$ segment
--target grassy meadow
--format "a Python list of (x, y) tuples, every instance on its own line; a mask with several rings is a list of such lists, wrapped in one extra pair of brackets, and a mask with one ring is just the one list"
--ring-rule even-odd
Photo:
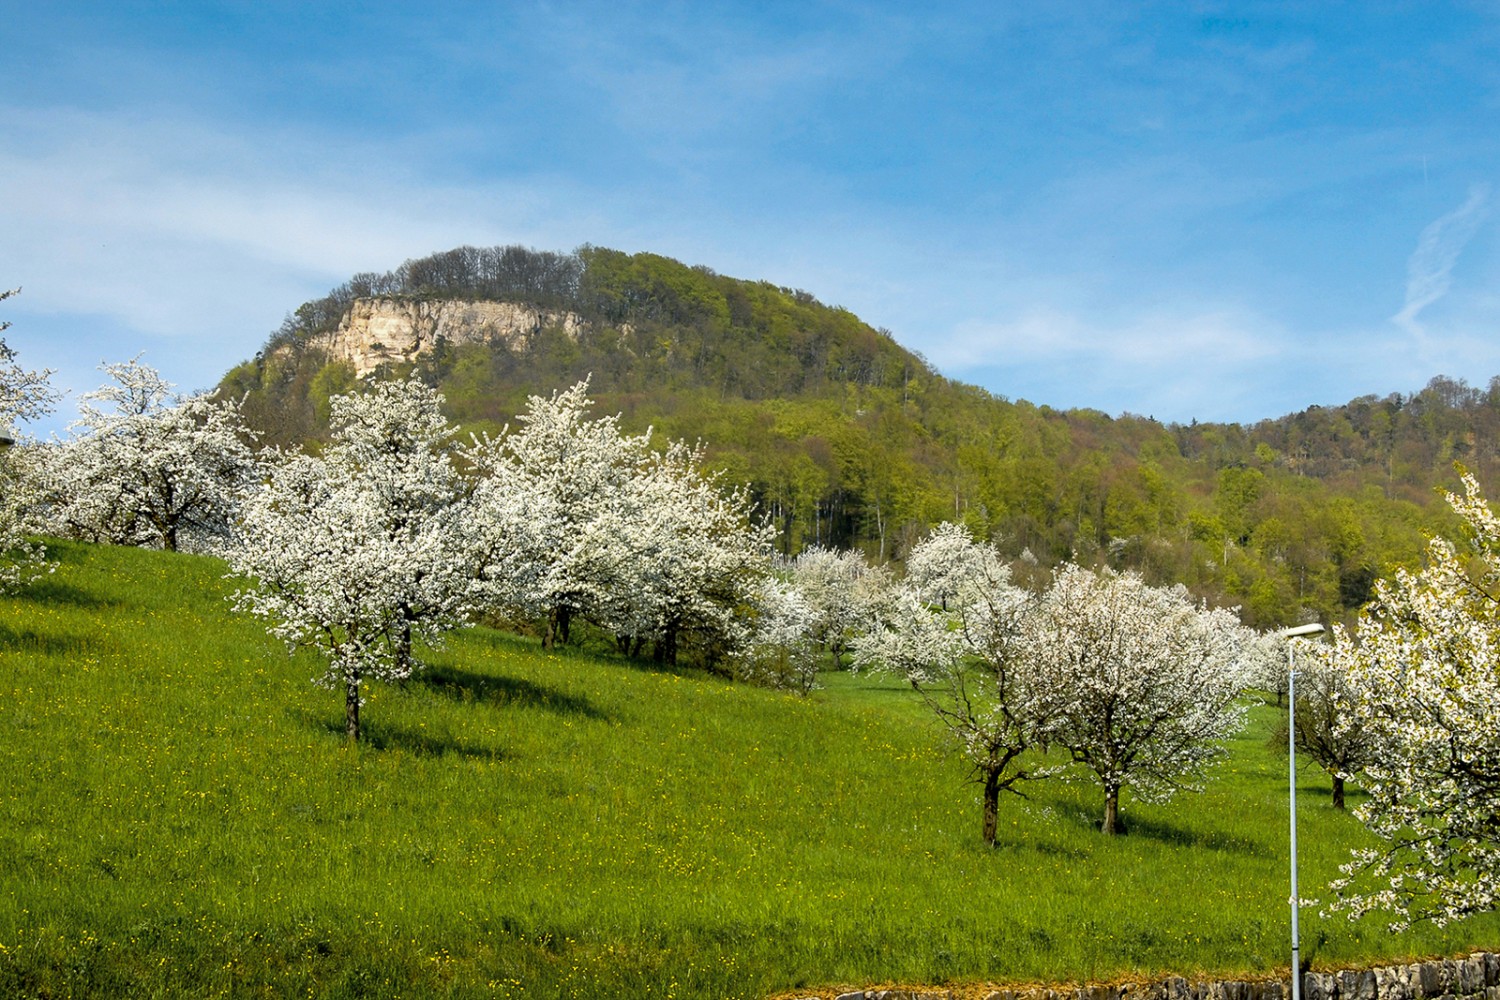
[[(1267, 743), (1277, 712), (1261, 705), (1204, 792), (1152, 807), (1125, 797), (1126, 836), (1107, 841), (1098, 834), (1099, 792), (1085, 784), (1041, 783), (1030, 800), (1004, 799), (997, 848), (982, 845), (977, 790), (913, 696), (896, 682), (835, 674), (808, 700), (576, 650), (545, 655), (533, 642), (480, 628), (457, 635), (407, 687), (369, 690), (363, 746), (344, 745), (341, 695), (309, 683), (321, 666), (311, 657), (288, 658), (254, 620), (231, 613), (217, 560), (56, 542), (57, 572), (0, 604), (0, 997), (753, 997), (824, 994), (866, 984), (1077, 981), (1171, 974), (1271, 975), (1288, 963), (1285, 762)], [(1391, 936), (1381, 923), (1322, 919), (1314, 906), (1303, 911), (1303, 951), (1320, 967), (1500, 946), (1500, 919)], [(1307, 768), (1299, 785), (1303, 896), (1317, 896), (1362, 830), (1330, 806), (1327, 779)]]

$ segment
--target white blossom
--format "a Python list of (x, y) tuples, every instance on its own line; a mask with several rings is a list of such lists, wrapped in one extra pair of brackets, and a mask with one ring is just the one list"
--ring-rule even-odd
[(906, 582), (922, 599), (946, 609), (952, 601), (961, 601), (982, 591), (996, 575), (1003, 564), (1001, 556), (993, 546), (976, 544), (965, 526), (952, 522), (944, 522), (937, 525), (923, 542), (913, 549), (907, 561)]
[(747, 610), (771, 567), (772, 527), (752, 515), (753, 506), (746, 489), (725, 489), (718, 477), (702, 472), (700, 451), (677, 441), (664, 452), (652, 455), (645, 471), (632, 479), (623, 499), (610, 516), (620, 519), (613, 532), (627, 549), (619, 573), (620, 585), (605, 613), (611, 628), (622, 635), (650, 640), (657, 660), (674, 664), (683, 645), (693, 643), (707, 664), (732, 654), (750, 640)]
[(101, 366), (113, 381), (81, 397), (82, 418), (73, 425), (71, 439), (44, 447), (41, 466), (48, 526), (58, 533), (95, 541), (179, 549), (217, 549), (227, 542), (238, 498), (257, 476), (256, 460), (236, 402), (195, 395), (180, 398), (152, 367), (133, 361)]
[[(46, 559), (44, 546), (28, 537), (34, 532), (35, 478), (28, 473), (33, 461), (33, 445), (0, 444), (0, 592), (8, 591), (52, 569)], [(0, 338), (0, 436), (7, 436), (16, 421), (34, 419), (49, 411), (58, 396), (49, 385), (51, 370), (29, 370), (20, 366), (13, 350)], [(10, 297), (15, 291), (0, 292), (0, 301)], [(0, 323), (0, 331), (9, 325)]]
[(589, 418), (586, 380), (548, 398), (532, 396), (515, 429), (498, 440), (479, 442), (468, 454), (486, 478), (476, 492), (474, 510), (496, 554), (486, 574), (493, 602), (513, 606), (524, 616), (544, 619), (544, 646), (567, 640), (573, 618), (602, 618), (601, 609), (617, 593), (628, 553), (621, 533), (633, 527), (620, 507), (650, 458), (649, 435), (631, 436), (619, 432), (618, 417)]
[(1117, 833), (1120, 792), (1127, 787), (1146, 800), (1164, 800), (1224, 753), (1222, 743), (1239, 725), (1244, 711), (1234, 702), (1239, 689), (1230, 667), (1248, 634), (1231, 612), (1195, 606), (1183, 587), (1151, 588), (1135, 573), (1096, 572), (1067, 564), (1059, 570), (1034, 620), (1026, 649), (1037, 663), (1038, 683), (1050, 690), (1067, 693), (1053, 723), (1052, 738), (1097, 777), (1105, 796), (1104, 833)]
[(1371, 740), (1361, 719), (1350, 714), (1347, 707), (1354, 695), (1346, 665), (1334, 655), (1334, 647), (1292, 639), (1295, 651), (1296, 673), (1296, 703), (1292, 715), (1295, 728), (1294, 742), (1296, 749), (1309, 757), (1332, 778), (1332, 806), (1345, 809), (1345, 783), (1359, 775), (1370, 760)]
[(251, 582), (234, 595), (237, 608), (266, 619), (268, 630), (292, 649), (303, 646), (318, 650), (328, 662), (319, 682), (344, 689), (346, 734), (359, 739), (360, 686), (365, 679), (403, 680), (414, 670), (413, 641), (436, 641), (445, 631), (462, 622), (471, 604), (477, 559), (471, 548), (464, 487), (454, 468), (449, 449), (452, 430), (439, 411), (440, 397), (418, 381), (379, 383), (365, 393), (332, 398), (332, 441), (320, 456), (286, 455), (274, 464), (267, 485), (247, 499), (240, 527), (243, 543), (228, 556), (233, 571)]
[(948, 573), (948, 579), (962, 581), (942, 591), (949, 598), (947, 610), (934, 600), (935, 592), (908, 579), (896, 589), (877, 625), (853, 642), (856, 665), (898, 673), (908, 681), (947, 730), (982, 788), (983, 840), (993, 845), (998, 823), (998, 800), (1001, 790), (1019, 794), (1021, 783), (1051, 773), (1027, 754), (1044, 747), (1058, 702), (1057, 693), (1039, 682), (1035, 660), (1023, 654), (1036, 604), (1034, 596), (1010, 583), (1009, 573), (992, 547), (977, 544), (961, 529), (935, 534), (915, 548), (910, 559), (920, 566), (964, 567), (962, 574)]
[(729, 489), (701, 470), (701, 452), (680, 442), (659, 453), (650, 448), (650, 432), (636, 436), (621, 434), (617, 417), (589, 418), (586, 381), (548, 398), (532, 396), (516, 430), (495, 441), (479, 442), (469, 453), (486, 478), (475, 491), (475, 519), (502, 558), (492, 559), (486, 578), (492, 600), (545, 620), (544, 645), (567, 640), (573, 619), (584, 619), (613, 634), (622, 648), (637, 653), (649, 642), (657, 659), (673, 663), (683, 642), (695, 644), (708, 662), (723, 659), (749, 641), (749, 610), (759, 581), (769, 571), (769, 528), (753, 521), (746, 491)]
[(818, 655), (813, 631), (819, 615), (795, 583), (769, 575), (762, 579), (752, 599), (754, 613), (748, 640), (733, 657), (739, 676), (758, 684), (780, 690), (795, 691), (805, 696), (816, 688)]
[(1500, 879), (1500, 625), (1500, 525), (1472, 475), (1463, 474), (1464, 495), (1447, 495), (1473, 543), (1467, 557), (1446, 539), (1431, 539), (1425, 569), (1397, 572), (1394, 581), (1377, 582), (1375, 598), (1361, 614), (1353, 634), (1336, 628), (1328, 661), (1346, 675), (1350, 689), (1339, 727), (1341, 733), (1358, 729), (1370, 745), (1360, 781), (1369, 798), (1352, 811), (1383, 844), (1357, 852), (1332, 887), (1340, 898), (1332, 905), (1355, 919), (1374, 910), (1387, 911), (1395, 929), (1425, 918), (1439, 925), (1496, 907)]
[(810, 629), (813, 639), (831, 653), (835, 671), (842, 668), (841, 658), (853, 637), (868, 627), (888, 599), (891, 583), (889, 572), (882, 566), (872, 566), (858, 551), (842, 551), (815, 546), (803, 551), (788, 565), (792, 580), (813, 614)]

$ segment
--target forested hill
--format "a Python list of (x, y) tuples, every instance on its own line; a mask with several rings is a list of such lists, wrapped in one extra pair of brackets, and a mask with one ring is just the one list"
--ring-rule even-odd
[(324, 430), (329, 396), (357, 384), (353, 365), (332, 346), (363, 302), (429, 310), (452, 303), (505, 302), (527, 307), (535, 325), (516, 336), (445, 336), (378, 369), (375, 377), (416, 369), (445, 393), (453, 419), (494, 430), (519, 412), (529, 394), (546, 394), (589, 376), (600, 412), (621, 412), (627, 427), (706, 443), (710, 460), (734, 480), (749, 482), (789, 553), (813, 544), (863, 548), (873, 558), (899, 559), (933, 522), (959, 519), (1029, 565), (1045, 567), (1069, 558), (1139, 569), (1155, 582), (1183, 582), (1210, 601), (1243, 606), (1248, 621), (1269, 626), (1316, 615), (1338, 619), (1365, 601), (1375, 577), (1420, 559), (1425, 534), (1449, 525), (1437, 488), (1457, 485), (1453, 462), (1465, 463), (1488, 488), (1500, 481), (1500, 379), (1485, 392), (1442, 377), (1410, 395), (1367, 398), (1254, 424), (1163, 425), (1149, 419), (1015, 402), (945, 378), (883, 331), (802, 291), (724, 276), (659, 256), (585, 247), (571, 254), (466, 247), (407, 262), (388, 274), (362, 274), (291, 314), (258, 356), (226, 374), (221, 388), (245, 398), (245, 414), (269, 444), (316, 440)]

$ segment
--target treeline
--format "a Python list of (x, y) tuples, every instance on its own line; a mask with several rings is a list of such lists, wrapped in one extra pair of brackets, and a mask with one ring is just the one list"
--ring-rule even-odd
[(586, 321), (577, 337), (546, 329), (525, 344), (441, 344), (417, 363), (417, 375), (443, 391), (450, 418), (471, 429), (494, 429), (524, 407), (525, 399), (588, 378), (600, 412), (622, 414), (622, 428), (706, 443), (708, 461), (750, 489), (787, 555), (815, 544), (860, 550), (874, 560), (901, 561), (934, 524), (956, 520), (1012, 557), (1043, 570), (1068, 560), (1139, 571), (1152, 583), (1180, 582), (1213, 603), (1241, 606), (1250, 624), (1268, 626), (1305, 618), (1344, 619), (1369, 598), (1375, 579), (1420, 560), (1425, 535), (1450, 527), (1437, 487), (1457, 487), (1456, 460), (1492, 484), (1500, 457), (1500, 382), (1483, 392), (1442, 377), (1410, 396), (1370, 397), (1259, 423), (1166, 425), (1140, 417), (1034, 405), (947, 380), (884, 332), (799, 290), (727, 277), (660, 256), (586, 247), (567, 255), (516, 248), (462, 248), (406, 263), (386, 275), (361, 275), (291, 315), (257, 358), (229, 372), (222, 388), (244, 398), (244, 415), (268, 443), (301, 443), (326, 435), (328, 399), (354, 384), (350, 368), (307, 346), (335, 326), (355, 298), (368, 295), (509, 300), (574, 312)]

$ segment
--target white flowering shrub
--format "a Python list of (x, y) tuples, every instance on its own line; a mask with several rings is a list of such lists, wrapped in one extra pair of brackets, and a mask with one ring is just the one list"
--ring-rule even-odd
[(240, 525), (242, 544), (229, 553), (230, 567), (250, 584), (234, 595), (236, 608), (266, 619), (268, 631), (289, 646), (315, 648), (327, 661), (319, 682), (345, 691), (345, 733), (353, 741), (360, 735), (361, 684), (368, 679), (403, 681), (417, 666), (412, 654), (414, 640), (432, 642), (463, 621), (473, 602), (477, 568), (463, 483), (452, 466), (451, 429), (439, 411), (440, 396), (418, 381), (375, 384), (368, 392), (332, 398), (331, 442), (321, 455), (283, 455), (272, 467), (267, 484), (246, 500)]
[(1274, 703), (1279, 707), (1284, 706), (1288, 685), (1287, 640), (1277, 631), (1255, 633), (1245, 644), (1234, 667), (1241, 689), (1254, 689), (1274, 698)]
[(923, 542), (916, 546), (908, 556), (905, 581), (923, 600), (947, 609), (950, 602), (963, 600), (966, 595), (981, 591), (1000, 571), (1004, 561), (994, 546), (975, 543), (967, 527), (959, 523), (944, 522), (937, 525)]
[[(1345, 784), (1359, 775), (1370, 762), (1372, 746), (1367, 728), (1359, 717), (1351, 714), (1348, 707), (1355, 694), (1346, 668), (1334, 655), (1334, 647), (1293, 639), (1296, 659), (1296, 703), (1292, 716), (1295, 727), (1294, 741), (1296, 749), (1312, 760), (1329, 775), (1332, 783), (1332, 806), (1345, 809)], [(1287, 670), (1283, 648), (1283, 673)]]
[(1394, 580), (1377, 582), (1375, 597), (1360, 615), (1353, 633), (1338, 627), (1326, 656), (1331, 667), (1343, 673), (1349, 685), (1337, 731), (1359, 731), (1369, 744), (1360, 782), (1369, 797), (1352, 811), (1381, 842), (1379, 847), (1358, 850), (1332, 887), (1339, 897), (1332, 907), (1355, 919), (1373, 911), (1385, 911), (1396, 929), (1425, 918), (1439, 925), (1494, 908), (1500, 888), (1500, 635), (1500, 525), (1472, 475), (1463, 474), (1464, 495), (1448, 494), (1448, 501), (1465, 525), (1471, 545), (1466, 553), (1442, 537), (1430, 540), (1425, 569), (1397, 572)]
[(531, 397), (517, 429), (496, 440), (478, 442), (468, 454), (486, 478), (475, 490), (473, 517), (502, 559), (492, 559), (484, 580), (492, 603), (544, 621), (543, 646), (568, 639), (573, 620), (586, 620), (614, 635), (621, 649), (637, 654), (649, 643), (657, 660), (674, 664), (684, 643), (694, 645), (708, 663), (721, 661), (748, 643), (750, 610), (759, 584), (770, 568), (770, 528), (754, 521), (746, 491), (725, 489), (716, 477), (703, 473), (701, 452), (679, 442), (658, 453), (650, 448), (650, 432), (636, 436), (621, 434), (616, 417), (589, 418), (586, 381), (548, 398)]
[(733, 655), (751, 641), (750, 618), (754, 602), (771, 570), (773, 528), (754, 517), (752, 500), (744, 488), (726, 489), (717, 476), (702, 472), (700, 451), (677, 441), (664, 452), (652, 455), (644, 471), (632, 480), (616, 513), (622, 518), (617, 531), (626, 549), (620, 569), (620, 586), (605, 610), (609, 627), (621, 635), (651, 641), (656, 660), (674, 664), (684, 646), (692, 645), (705, 665), (712, 666)]
[(650, 461), (649, 435), (631, 436), (620, 433), (617, 416), (590, 418), (586, 380), (548, 398), (532, 396), (515, 429), (496, 440), (479, 441), (467, 454), (486, 477), (476, 491), (474, 510), (496, 555), (486, 575), (491, 603), (543, 621), (543, 647), (568, 639), (573, 618), (606, 620), (605, 607), (617, 599), (630, 551), (624, 534), (634, 528), (634, 514), (625, 511), (634, 483)]

